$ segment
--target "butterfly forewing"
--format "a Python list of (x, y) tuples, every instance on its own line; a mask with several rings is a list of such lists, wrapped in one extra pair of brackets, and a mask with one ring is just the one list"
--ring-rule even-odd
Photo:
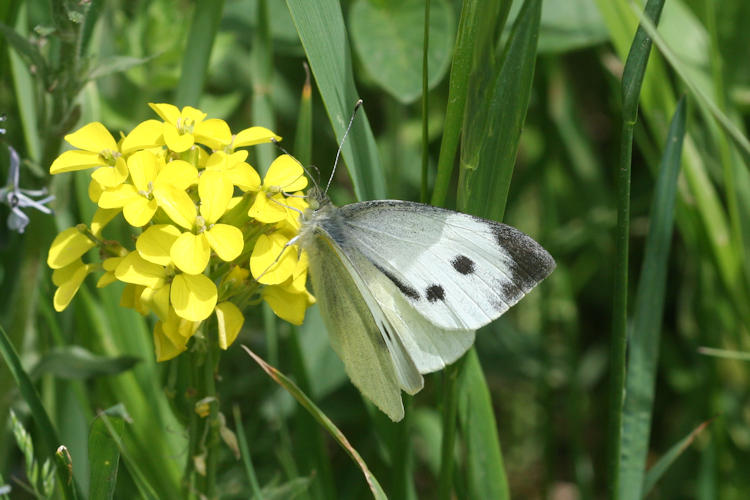
[(336, 223), (345, 225), (344, 229), (335, 228), (333, 237), (345, 253), (360, 252), (394, 285), (405, 301), (424, 318), (439, 328), (450, 330), (475, 330), (495, 319), (513, 305), (554, 269), (554, 260), (537, 242), (510, 226), (460, 213), (411, 202), (393, 201), (374, 201), (347, 205), (340, 208)]

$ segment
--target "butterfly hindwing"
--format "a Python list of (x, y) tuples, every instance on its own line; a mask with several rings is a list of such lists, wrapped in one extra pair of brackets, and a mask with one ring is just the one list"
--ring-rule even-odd
[(423, 380), (398, 338), (389, 333), (387, 321), (372, 308), (374, 302), (356, 270), (326, 233), (322, 232), (315, 235), (305, 247), (309, 257), (312, 285), (334, 349), (344, 363), (347, 374), (358, 389), (394, 421), (403, 418), (403, 406), (400, 392), (402, 388), (413, 394), (422, 388)]
[(338, 223), (346, 226), (334, 237), (345, 253), (361, 253), (394, 285), (404, 300), (425, 319), (437, 327), (447, 330), (475, 330), (500, 316), (554, 269), (554, 260), (537, 242), (510, 226), (452, 211), (417, 203), (385, 200), (357, 203), (340, 207)]

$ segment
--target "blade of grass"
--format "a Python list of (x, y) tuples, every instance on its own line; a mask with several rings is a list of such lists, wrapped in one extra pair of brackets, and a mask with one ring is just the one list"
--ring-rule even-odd
[[(42, 451), (44, 457), (54, 461), (56, 448), (61, 444), (56, 431), (49, 417), (29, 376), (23, 368), (17, 353), (4, 329), (0, 325), (0, 354), (3, 358), (18, 386), (21, 395), (29, 406), (33, 418), (36, 424), (42, 443), (37, 449)], [(67, 472), (61, 468), (57, 468), (57, 474), (65, 499), (73, 499), (77, 496), (75, 491), (77, 487), (75, 482), (69, 483)]]
[[(651, 42), (643, 28), (638, 26), (624, 67), (621, 91), (623, 114), (617, 181), (617, 210), (616, 257), (613, 293), (612, 335), (610, 340), (609, 421), (607, 464), (608, 479), (607, 485), (610, 498), (617, 499), (620, 493), (619, 480), (626, 364), (628, 272), (629, 252), (631, 162), (634, 126), (637, 119), (640, 93), (651, 48)], [(658, 20), (665, 0), (649, 0), (645, 8), (649, 16)]]
[(502, 29), (512, 1), (496, 0), (485, 1), (479, 0), (464, 0), (462, 8), (451, 66), (448, 102), (446, 108), (435, 184), (432, 195), (431, 203), (436, 206), (444, 206), (450, 188), (456, 153), (465, 116), (464, 111), (466, 105), (468, 84), (471, 73), (478, 70), (478, 65), (491, 66), (492, 58), (496, 29)]
[[(272, 130), (276, 130), (276, 121), (271, 100), (272, 82), (274, 70), (273, 61), (273, 48), (270, 30), (271, 24), (267, 0), (258, 0), (256, 8), (256, 28), (253, 33), (252, 48), (250, 59), (251, 70), (250, 75), (252, 83), (252, 121), (254, 125), (266, 127)], [(265, 174), (273, 159), (274, 155), (277, 150), (273, 144), (261, 144), (253, 148), (253, 153), (257, 159), (257, 164), (261, 173)]]
[(468, 498), (510, 499), (509, 487), (504, 465), (491, 398), (476, 351), (473, 347), (466, 356), (459, 382), (459, 418), (466, 448), (466, 461), (468, 492)]
[(243, 348), (251, 357), (274, 381), (280, 385), (290, 393), (315, 419), (342, 447), (358, 466), (362, 472), (374, 498), (379, 499), (385, 499), (387, 498), (379, 483), (357, 451), (353, 447), (344, 435), (333, 423), (308, 397), (297, 385), (272, 366), (268, 364), (243, 344)]
[(313, 112), (312, 93), (309, 67), (306, 62), (303, 63), (305, 72), (305, 82), (301, 94), (297, 122), (294, 144), (294, 156), (304, 165), (310, 165), (312, 160), (312, 145), (313, 131), (312, 127), (313, 119)]
[(667, 470), (686, 449), (693, 443), (696, 438), (713, 420), (709, 420), (700, 424), (689, 434), (684, 438), (678, 442), (650, 468), (645, 477), (641, 498), (645, 498), (650, 492), (658, 481), (664, 474)]
[(488, 86), (474, 91), (481, 93), (468, 101), (465, 113), (465, 128), (462, 144), (458, 194), (458, 207), (463, 211), (495, 220), (502, 220), (519, 142), (529, 103), (536, 60), (536, 51), (541, 13), (541, 0), (526, 0), (518, 16), (499, 65)]
[(750, 361), (750, 352), (746, 352), (722, 349), (713, 348), (701, 346), (696, 350), (700, 354), (727, 359), (739, 360), (746, 361)]
[(686, 117), (685, 97), (679, 103), (672, 120), (652, 203), (649, 230), (645, 247), (645, 255), (634, 306), (633, 325), (629, 343), (625, 398), (622, 421), (619, 473), (620, 483), (619, 498), (633, 500), (641, 498), (648, 448), (659, 352), (659, 346), (670, 246), (673, 230), (674, 210)]
[(428, 95), (429, 91), (428, 84), (428, 60), (429, 38), (430, 16), (430, 0), (425, 0), (423, 47), (422, 82), (422, 97), (421, 101), (422, 107), (422, 155), (421, 184), (420, 201), (426, 204), (428, 197), (428, 185), (429, 131), (427, 115), (428, 111)]
[[(113, 498), (117, 482), (120, 455), (120, 451), (117, 444), (100, 415), (92, 423), (88, 442), (90, 470), (89, 499), (109, 499)], [(117, 415), (109, 418), (112, 430), (120, 437), (124, 431), (125, 420)]]
[(205, 82), (211, 50), (219, 25), (223, 10), (224, 0), (197, 0), (194, 5), (194, 10), (190, 29), (187, 36), (187, 42), (182, 63), (181, 72), (175, 95), (175, 104), (179, 107), (187, 105), (197, 106)]
[(688, 75), (683, 65), (677, 56), (671, 48), (661, 36), (658, 31), (655, 24), (649, 19), (644, 16), (640, 11), (636, 11), (641, 21), (641, 25), (647, 34), (653, 41), (661, 53), (670, 65), (680, 77), (690, 91), (701, 105), (705, 106), (742, 152), (747, 164), (750, 158), (750, 141), (731, 120), (717, 105), (712, 98), (705, 93)]
[(247, 444), (247, 439), (245, 435), (242, 419), (239, 406), (235, 404), (233, 407), (233, 414), (235, 422), (237, 437), (238, 442), (244, 467), (250, 483), (254, 500), (262, 500), (263, 498)]
[[(307, 0), (287, 0), (287, 4), (307, 57), (321, 97), (336, 135), (337, 141), (341, 142), (355, 104), (359, 97), (354, 81), (350, 49), (340, 5), (336, 0), (321, 0), (314, 2)], [(353, 183), (356, 196), (359, 200), (384, 198), (386, 194), (386, 185), (373, 134), (363, 108), (353, 124), (346, 143), (342, 147), (342, 155)]]

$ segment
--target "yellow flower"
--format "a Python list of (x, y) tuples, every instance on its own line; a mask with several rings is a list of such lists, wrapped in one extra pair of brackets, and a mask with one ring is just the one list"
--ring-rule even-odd
[(99, 198), (98, 203), (101, 208), (109, 209), (122, 208), (124, 216), (128, 223), (136, 227), (141, 227), (149, 222), (158, 208), (162, 208), (174, 222), (188, 228), (192, 226), (196, 211), (195, 206), (185, 189), (196, 182), (198, 177), (197, 169), (186, 161), (175, 160), (165, 164), (162, 158), (148, 151), (138, 151), (128, 158), (127, 165), (133, 184), (123, 184), (104, 191)]
[(84, 225), (69, 228), (59, 233), (53, 241), (48, 252), (47, 263), (50, 268), (55, 269), (60, 269), (67, 266), (77, 260), (89, 250), (97, 244), (81, 231), (86, 229)]
[(52, 279), (53, 283), (58, 287), (54, 294), (53, 303), (55, 310), (59, 312), (65, 309), (76, 294), (87, 275), (92, 271), (94, 266), (85, 264), (79, 259), (64, 267), (53, 270)]
[(258, 191), (261, 187), (260, 175), (245, 161), (248, 155), (247, 151), (239, 151), (234, 153), (228, 154), (222, 151), (217, 151), (210, 156), (207, 161), (205, 167), (207, 171), (214, 171), (221, 172), (226, 180), (243, 191)]
[(295, 245), (288, 245), (290, 238), (280, 230), (268, 235), (262, 234), (255, 243), (250, 259), (250, 269), (253, 276), (259, 283), (272, 285), (284, 282), (293, 274), (298, 263), (299, 248)]
[(284, 194), (289, 194), (304, 189), (307, 185), (307, 179), (304, 174), (304, 170), (299, 162), (291, 156), (285, 154), (280, 156), (273, 161), (264, 177), (261, 189), (257, 194), (255, 201), (248, 212), (249, 216), (260, 222), (267, 223), (274, 223), (288, 218), (289, 204)]
[(232, 137), (230, 148), (233, 152), (237, 148), (251, 146), (270, 142), (274, 141), (279, 142), (282, 138), (270, 130), (266, 128), (258, 126), (254, 126), (243, 130)]
[(244, 318), (242, 313), (236, 305), (229, 301), (225, 301), (216, 305), (215, 312), (217, 318), (218, 330), (219, 348), (226, 350), (232, 344), (238, 335), (244, 322)]
[(55, 174), (99, 167), (92, 174), (92, 178), (100, 185), (104, 187), (114, 187), (125, 181), (128, 175), (127, 167), (118, 147), (117, 142), (102, 124), (97, 121), (84, 126), (75, 132), (65, 136), (65, 140), (78, 149), (64, 152), (53, 162), (50, 168), (50, 173)]
[(232, 197), (234, 186), (227, 180), (222, 172), (210, 170), (205, 170), (201, 176), (198, 187), (199, 195), (201, 200), (200, 211), (201, 216), (197, 218), (193, 232), (183, 232), (172, 245), (170, 251), (170, 256), (177, 267), (184, 272), (190, 274), (199, 274), (204, 271), (209, 262), (212, 249), (220, 259), (228, 262), (233, 260), (241, 254), (244, 244), (242, 231), (237, 227), (227, 224), (217, 223), (218, 219), (225, 213)]
[(306, 259), (300, 259), (296, 268), (292, 276), (282, 284), (276, 285), (265, 286), (261, 293), (263, 298), (277, 316), (295, 325), (301, 325), (304, 320), (306, 309), (315, 302), (315, 298), (307, 290), (305, 286), (308, 265)]
[(150, 107), (163, 119), (162, 134), (167, 147), (174, 152), (184, 152), (191, 148), (195, 142), (203, 143), (212, 146), (220, 145), (221, 146), (228, 145), (232, 139), (231, 131), (225, 121), (218, 119), (205, 119), (206, 114), (197, 109), (187, 105), (180, 110), (175, 105), (149, 103)]

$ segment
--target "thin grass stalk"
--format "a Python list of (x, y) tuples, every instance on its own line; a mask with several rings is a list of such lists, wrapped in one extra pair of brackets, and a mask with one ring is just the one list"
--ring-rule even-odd
[(423, 48), (422, 83), (422, 160), (420, 201), (425, 204), (428, 200), (428, 144), (429, 138), (428, 115), (428, 59), (429, 37), (430, 15), (430, 0), (425, 0)]
[[(622, 85), (623, 121), (620, 142), (620, 154), (618, 162), (617, 189), (617, 207), (616, 254), (613, 298), (612, 336), (610, 342), (609, 362), (610, 370), (608, 451), (607, 455), (608, 487), (609, 497), (615, 500), (619, 498), (619, 476), (626, 365), (628, 269), (630, 218), (630, 191), (633, 132), (637, 117), (640, 92), (652, 43), (642, 26), (638, 26), (623, 72)], [(657, 22), (665, 0), (649, 0), (645, 8), (646, 15)]]
[(263, 496), (260, 488), (247, 444), (247, 439), (245, 435), (242, 418), (239, 406), (235, 404), (233, 407), (233, 414), (235, 422), (237, 437), (243, 464), (247, 476), (250, 483), (252, 493), (255, 500), (263, 500)]
[(443, 430), (441, 444), (441, 462), (438, 482), (438, 500), (448, 500), (452, 498), (455, 441), (457, 420), (458, 402), (458, 394), (457, 387), (459, 374), (463, 363), (462, 359), (446, 367), (443, 376), (443, 391), (444, 395), (442, 413)]
[(197, 0), (195, 4), (194, 11), (183, 58), (181, 72), (175, 95), (175, 104), (180, 107), (187, 105), (196, 106), (202, 92), (206, 77), (211, 50), (219, 25), (223, 10), (224, 0)]
[[(729, 217), (731, 236), (733, 245), (741, 256), (745, 255), (744, 245), (734, 169), (735, 167), (732, 156), (730, 143), (725, 133), (720, 132), (715, 135), (719, 152), (719, 156), (723, 171), (725, 195), (727, 202), (727, 212)], [(716, 104), (719, 110), (726, 113), (727, 109), (726, 100), (726, 90), (723, 73), (722, 55), (719, 50), (719, 36), (716, 17), (716, 7), (717, 3), (713, 0), (704, 0), (705, 22), (710, 38), (710, 51), (711, 73), (715, 92), (714, 96)]]

